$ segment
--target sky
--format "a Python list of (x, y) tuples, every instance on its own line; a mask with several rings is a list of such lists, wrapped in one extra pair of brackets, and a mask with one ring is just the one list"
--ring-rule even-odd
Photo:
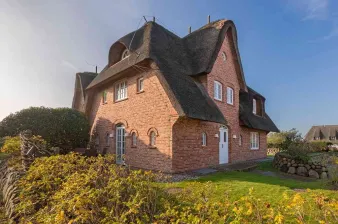
[(246, 81), (248, 85), (266, 97), (266, 110), (280, 130), (298, 129), (304, 135), (312, 125), (338, 124), (338, 104), (335, 98), (338, 94), (338, 1), (332, 0), (240, 0), (204, 0), (190, 1), (172, 0), (168, 1), (160, 0), (57, 0), (0, 0), (0, 120), (12, 113), (31, 106), (64, 107), (71, 107), (76, 72), (95, 71), (95, 65), (101, 70), (107, 64), (109, 48), (117, 39), (134, 30), (144, 23), (143, 16), (149, 19), (154, 15), (157, 22), (181, 37), (187, 35), (189, 25), (194, 30), (206, 24), (208, 15), (214, 20), (224, 18), (233, 20), (237, 28), (239, 48)]

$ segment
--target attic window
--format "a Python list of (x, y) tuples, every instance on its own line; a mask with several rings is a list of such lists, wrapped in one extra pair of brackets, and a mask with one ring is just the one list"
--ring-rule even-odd
[(224, 63), (227, 59), (227, 57), (225, 52), (222, 52), (222, 56)]
[(129, 50), (127, 49), (125, 49), (122, 54), (121, 59), (122, 60), (128, 57), (129, 55)]
[(263, 116), (263, 105), (261, 100), (259, 99), (255, 99), (254, 97), (253, 102), (253, 114), (260, 116)]
[(214, 99), (221, 101), (222, 101), (222, 84), (220, 82), (216, 81), (214, 81)]

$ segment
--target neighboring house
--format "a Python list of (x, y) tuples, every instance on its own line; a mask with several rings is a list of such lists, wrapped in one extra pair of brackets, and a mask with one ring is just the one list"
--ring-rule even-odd
[(265, 98), (246, 85), (237, 43), (237, 33), (234, 23), (229, 20), (217, 20), (181, 38), (154, 22), (148, 22), (141, 28), (123, 37), (114, 43), (109, 50), (108, 65), (86, 86), (81, 79), (91, 79), (94, 75), (86, 73), (77, 74), (77, 86), (74, 97), (73, 107), (83, 112), (87, 115), (92, 126), (92, 134), (97, 136), (97, 142), (101, 153), (116, 153), (118, 163), (124, 162), (129, 165), (145, 169), (160, 170), (166, 172), (181, 172), (215, 165), (262, 158), (267, 156), (267, 134), (271, 131), (278, 132), (277, 128), (265, 111)]
[(338, 125), (322, 125), (320, 126), (312, 126), (304, 138), (307, 141), (322, 141), (331, 142), (334, 144), (338, 144)]

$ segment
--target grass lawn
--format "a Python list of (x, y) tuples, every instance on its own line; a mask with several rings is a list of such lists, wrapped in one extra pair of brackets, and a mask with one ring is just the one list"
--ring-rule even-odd
[[(306, 198), (311, 196), (312, 193), (322, 193), (329, 197), (333, 197), (338, 199), (338, 195), (336, 191), (329, 190), (328, 184), (320, 180), (318, 181), (304, 182), (299, 180), (289, 179), (281, 179), (280, 177), (270, 176), (265, 176), (259, 173), (245, 172), (232, 172), (222, 172), (202, 177), (200, 179), (174, 183), (165, 184), (165, 187), (170, 188), (191, 188), (191, 190), (200, 189), (204, 183), (210, 181), (213, 189), (211, 200), (215, 200), (222, 201), (226, 193), (231, 201), (235, 201), (248, 194), (250, 188), (253, 188), (253, 195), (263, 200), (272, 204), (277, 204), (283, 197), (283, 193), (286, 192), (290, 194), (295, 194), (296, 192), (292, 189), (310, 189), (310, 191), (301, 192), (301, 195)], [(271, 171), (275, 169), (271, 166), (271, 161), (261, 162), (258, 169), (266, 171)]]

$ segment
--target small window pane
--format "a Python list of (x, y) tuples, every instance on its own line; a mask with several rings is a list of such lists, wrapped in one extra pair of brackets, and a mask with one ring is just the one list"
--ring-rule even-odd
[(137, 91), (139, 92), (143, 91), (143, 82), (144, 82), (143, 78), (139, 78), (138, 80)]
[(222, 100), (222, 84), (216, 81), (214, 81), (214, 99), (221, 100)]
[(227, 87), (227, 103), (233, 105), (233, 89), (229, 87)]
[(206, 146), (207, 142), (206, 144), (206, 133), (202, 133), (202, 145), (205, 146)]
[(126, 99), (127, 97), (127, 86), (126, 82), (121, 82), (123, 83), (116, 84), (115, 89), (115, 100), (119, 100)]
[(151, 146), (155, 146), (156, 144), (156, 135), (154, 131), (152, 131), (150, 135), (150, 144)]
[(137, 137), (135, 132), (133, 133), (132, 134), (132, 145), (135, 146), (137, 145)]
[(256, 99), (253, 99), (253, 113), (256, 114), (256, 108), (257, 104), (256, 103)]

